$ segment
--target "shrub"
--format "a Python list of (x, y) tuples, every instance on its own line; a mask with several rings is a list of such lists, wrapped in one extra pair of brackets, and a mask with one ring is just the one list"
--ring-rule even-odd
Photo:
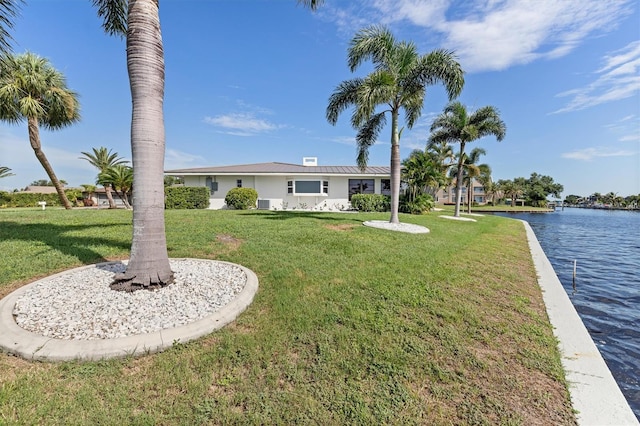
[(352, 207), (360, 211), (365, 212), (381, 212), (390, 211), (390, 197), (385, 195), (379, 194), (354, 194), (351, 199), (351, 203)]
[(403, 196), (400, 200), (399, 211), (406, 213), (413, 214), (422, 214), (429, 211), (435, 207), (435, 203), (432, 196), (427, 194), (423, 194), (416, 196), (413, 200), (409, 200), (408, 196)]
[(229, 208), (233, 207), (238, 210), (244, 210), (250, 208), (255, 208), (258, 196), (258, 194), (256, 190), (252, 188), (246, 188), (233, 188), (226, 194), (225, 198), (225, 202)]
[[(5, 207), (38, 207), (38, 202), (42, 201), (46, 201), (46, 206), (51, 207), (62, 206), (61, 202), (57, 193), (50, 193), (46, 194), (36, 193), (20, 193), (16, 192), (12, 193), (4, 192), (0, 195), (0, 206)], [(77, 203), (78, 199), (81, 199), (81, 191), (73, 189), (65, 190), (65, 193), (68, 199), (72, 204)]]
[(209, 190), (205, 187), (165, 187), (165, 209), (205, 209), (209, 207)]

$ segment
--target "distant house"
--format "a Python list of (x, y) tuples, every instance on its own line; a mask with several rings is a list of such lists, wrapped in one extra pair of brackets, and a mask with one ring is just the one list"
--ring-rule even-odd
[[(104, 187), (99, 187), (94, 190), (90, 192), (86, 191), (82, 191), (83, 196), (84, 200), (91, 200), (89, 204), (87, 201), (85, 201), (85, 205), (92, 206), (101, 207), (108, 206), (108, 198)], [(121, 191), (117, 191), (113, 189), (111, 191), (112, 197), (117, 207), (124, 207), (125, 205), (122, 199), (122, 195)], [(128, 193), (129, 200), (131, 201), (131, 195), (132, 194)]]
[(22, 191), (17, 192), (20, 193), (27, 193), (48, 194), (55, 194), (57, 191), (55, 187), (53, 186), (28, 186)]
[(239, 187), (254, 188), (258, 193), (258, 208), (273, 210), (296, 209), (331, 210), (344, 210), (350, 207), (351, 196), (359, 193), (382, 194), (390, 195), (390, 166), (369, 166), (362, 172), (358, 166), (319, 166), (316, 157), (304, 157), (301, 165), (277, 162), (198, 168), (167, 170), (164, 174), (184, 178), (184, 186), (204, 186), (210, 189), (210, 209), (227, 209), (224, 199), (230, 188)]
[[(436, 202), (442, 204), (456, 204), (456, 190), (455, 183), (443, 189), (440, 189), (436, 194)], [(472, 179), (471, 187), (472, 195), (472, 204), (483, 205), (489, 201), (485, 192), (484, 186), (475, 179)], [(462, 190), (461, 197), (462, 198), (461, 203), (464, 205), (468, 204), (468, 188), (463, 185), (461, 189)]]

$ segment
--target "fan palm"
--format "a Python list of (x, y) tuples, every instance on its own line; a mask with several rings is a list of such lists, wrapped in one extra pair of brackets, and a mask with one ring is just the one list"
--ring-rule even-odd
[(464, 154), (466, 144), (489, 135), (494, 135), (498, 141), (502, 141), (506, 133), (506, 125), (500, 118), (498, 110), (491, 106), (485, 106), (469, 114), (466, 107), (457, 100), (447, 105), (442, 114), (437, 117), (432, 124), (429, 141), (435, 143), (460, 143), (460, 149), (457, 157), (456, 184), (456, 199), (455, 216), (460, 217), (460, 209)]
[[(358, 130), (356, 138), (358, 152), (357, 163), (362, 170), (367, 166), (369, 149), (376, 141), (379, 133), (386, 123), (386, 112), (391, 114), (391, 223), (399, 223), (398, 215), (400, 184), (400, 158), (399, 143), (400, 135), (399, 122), (400, 110), (404, 111), (406, 127), (411, 128), (421, 116), (427, 86), (442, 82), (451, 100), (460, 94), (464, 83), (463, 72), (451, 51), (436, 50), (426, 55), (419, 56), (415, 44), (397, 41), (387, 28), (379, 26), (373, 26), (360, 30), (352, 39), (348, 51), (348, 62), (351, 72), (355, 71), (364, 61), (371, 60), (374, 66), (374, 71), (364, 78), (356, 78), (344, 81), (338, 85), (330, 97), (326, 113), (326, 119), (335, 126), (340, 113), (351, 106), (355, 107), (350, 122)], [(379, 107), (383, 107), (382, 111), (375, 111)]]
[[(128, 161), (118, 156), (119, 155), (104, 147), (101, 147), (97, 149), (92, 147), (93, 153), (85, 152), (81, 152), (82, 156), (80, 158), (85, 160), (98, 169), (99, 173), (103, 173), (111, 167), (122, 164), (128, 163)], [(104, 186), (109, 205), (109, 208), (116, 208), (116, 206), (111, 193), (111, 186), (108, 181)]]
[(26, 119), (28, 126), (28, 133), (31, 146), (37, 158), (45, 170), (57, 192), (62, 203), (66, 209), (71, 209), (71, 205), (65, 194), (63, 187), (42, 149), (39, 132), (40, 125), (49, 130), (61, 129), (80, 120), (79, 105), (76, 93), (68, 89), (64, 76), (51, 65), (48, 60), (32, 53), (27, 53), (20, 55), (7, 54), (2, 60), (2, 67), (0, 67), (0, 120), (6, 121), (10, 123), (19, 123)]
[[(163, 111), (164, 89), (164, 57), (159, 16), (159, 0), (91, 0), (103, 22), (103, 28), (108, 34), (126, 37), (127, 66), (129, 75), (132, 99), (131, 143), (134, 185), (133, 190), (133, 236), (130, 259), (125, 272), (116, 276), (112, 288), (131, 292), (141, 288), (157, 288), (173, 282), (173, 273), (170, 268), (166, 244), (164, 214), (164, 165), (165, 137)], [(301, 4), (315, 10), (323, 0), (297, 0)]]
[(0, 178), (15, 176), (15, 174), (11, 173), (11, 169), (8, 167), (4, 166), (0, 166)]

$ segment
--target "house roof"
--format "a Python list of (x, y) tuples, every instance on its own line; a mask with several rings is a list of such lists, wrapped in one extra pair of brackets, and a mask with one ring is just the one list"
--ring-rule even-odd
[[(19, 193), (30, 193), (47, 194), (56, 193), (57, 191), (55, 187), (51, 186), (27, 186), (24, 191), (19, 191)], [(71, 189), (69, 188), (63, 188), (66, 189)]]
[(358, 166), (306, 166), (295, 164), (275, 162), (270, 162), (266, 163), (261, 163), (237, 165), (168, 170), (164, 173), (171, 175), (280, 175), (298, 175), (302, 174), (317, 175), (382, 175), (386, 176), (390, 175), (390, 166), (367, 166), (363, 172)]

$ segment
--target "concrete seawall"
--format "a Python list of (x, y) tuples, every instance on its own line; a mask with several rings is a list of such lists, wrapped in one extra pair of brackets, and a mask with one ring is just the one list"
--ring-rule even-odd
[(528, 241), (547, 312), (559, 345), (562, 362), (569, 388), (573, 408), (577, 412), (576, 416), (579, 425), (640, 425), (614, 378), (574, 307), (528, 222), (523, 221)]

